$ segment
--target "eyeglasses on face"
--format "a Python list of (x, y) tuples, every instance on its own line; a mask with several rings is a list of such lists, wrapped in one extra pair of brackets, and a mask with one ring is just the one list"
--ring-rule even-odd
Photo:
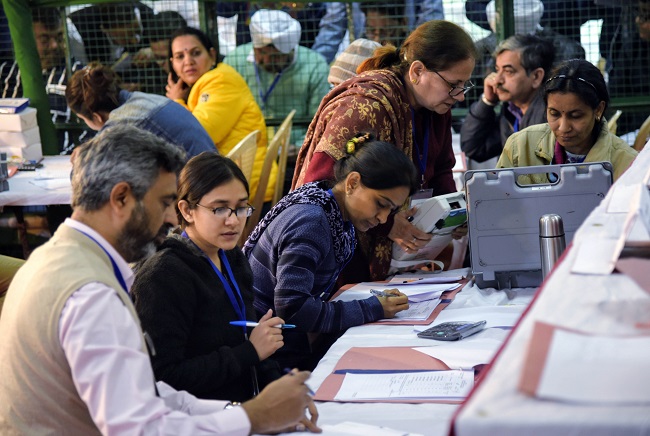
[(454, 85), (448, 81), (438, 72), (434, 70), (429, 70), (436, 74), (450, 87), (449, 96), (454, 97), (459, 96), (462, 92), (462, 94), (466, 94), (470, 90), (476, 86), (470, 81), (466, 82), (467, 86), (458, 86)]
[(234, 213), (236, 217), (240, 218), (245, 217), (250, 217), (255, 209), (255, 208), (248, 204), (245, 206), (240, 206), (234, 209), (229, 207), (223, 206), (212, 208), (196, 203), (198, 207), (199, 206), (209, 210), (216, 216), (220, 218), (228, 218)]

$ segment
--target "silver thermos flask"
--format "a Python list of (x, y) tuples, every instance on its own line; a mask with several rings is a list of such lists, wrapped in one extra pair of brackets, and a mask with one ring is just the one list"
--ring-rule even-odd
[(554, 214), (544, 214), (539, 221), (539, 235), (540, 243), (541, 265), (543, 278), (546, 278), (554, 266), (556, 262), (566, 248), (565, 235), (561, 216)]

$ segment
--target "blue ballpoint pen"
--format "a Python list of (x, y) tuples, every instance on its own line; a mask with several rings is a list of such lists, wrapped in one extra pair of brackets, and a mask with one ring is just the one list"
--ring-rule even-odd
[[(260, 324), (258, 322), (248, 321), (231, 321), (230, 324), (235, 326), (246, 327), (256, 327)], [(272, 327), (284, 329), (296, 328), (296, 325), (290, 324), (279, 324)]]
[(373, 295), (380, 297), (394, 297), (398, 295), (391, 294), (384, 291), (374, 290), (376, 289), (371, 289), (370, 292)]

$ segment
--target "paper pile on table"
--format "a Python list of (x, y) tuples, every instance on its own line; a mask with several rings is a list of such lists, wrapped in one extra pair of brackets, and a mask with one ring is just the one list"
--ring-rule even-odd
[(6, 152), (9, 158), (15, 156), (28, 161), (39, 161), (42, 157), (42, 149), (40, 135), (36, 116), (38, 111), (30, 106), (17, 113), (0, 113), (0, 152)]

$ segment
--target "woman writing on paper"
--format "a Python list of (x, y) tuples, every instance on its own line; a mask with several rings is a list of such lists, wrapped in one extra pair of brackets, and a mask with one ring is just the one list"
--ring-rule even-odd
[(296, 330), (284, 331), (285, 346), (273, 357), (284, 366), (305, 369), (314, 367), (326, 350), (315, 339), (318, 333), (339, 334), (350, 327), (394, 316), (397, 312), (408, 308), (407, 297), (395, 290), (392, 297), (371, 297), (367, 299), (347, 302), (327, 302), (336, 290), (335, 282), (340, 272), (350, 259), (357, 245), (356, 232), (368, 230), (386, 221), (418, 187), (417, 171), (409, 158), (392, 144), (373, 140), (367, 133), (347, 141), (345, 155), (334, 164), (334, 182), (326, 181), (308, 183), (288, 194), (270, 211), (254, 230), (244, 246), (244, 253), (248, 257), (254, 276), (255, 308), (258, 314), (264, 314), (270, 309), (289, 323), (297, 325)]
[(262, 312), (258, 327), (250, 329), (230, 325), (231, 321), (257, 320), (253, 307), (252, 276), (248, 262), (236, 245), (252, 209), (248, 203), (249, 193), (247, 181), (234, 162), (214, 152), (205, 152), (189, 161), (179, 175), (177, 213), (183, 232), (167, 238), (156, 253), (139, 269), (132, 290), (135, 306), (145, 331), (151, 335), (156, 349), (152, 362), (156, 378), (180, 390), (186, 390), (199, 398), (244, 401), (251, 398), (268, 383), (281, 375), (279, 366), (266, 359), (283, 345), (282, 329), (274, 327), (284, 322), (281, 318), (272, 317), (271, 311)]
[[(609, 132), (606, 121), (603, 115), (609, 102), (609, 95), (602, 73), (589, 61), (574, 59), (563, 63), (554, 70), (544, 87), (544, 95), (547, 107), (547, 123), (529, 127), (509, 136), (496, 167), (501, 168), (573, 163), (607, 161), (612, 163), (614, 171), (614, 180), (618, 179), (636, 157), (637, 152), (620, 138)], [(544, 173), (518, 176), (521, 182), (530, 184), (549, 183), (548, 176)]]
[[(462, 28), (448, 21), (434, 20), (422, 24), (411, 33), (399, 48), (389, 44), (376, 49), (373, 55), (358, 67), (359, 74), (343, 82), (325, 96), (317, 113), (310, 126), (297, 160), (293, 183), (293, 188), (312, 181), (333, 179), (333, 164), (343, 157), (347, 138), (361, 131), (373, 133), (378, 139), (393, 144), (413, 161), (419, 171), (419, 195), (429, 197), (456, 192), (452, 171), (455, 161), (451, 140), (451, 109), (454, 104), (464, 100), (464, 94), (474, 85), (469, 81), (475, 62), (476, 54), (473, 40)], [(385, 279), (389, 268), (393, 243), (398, 243), (406, 252), (414, 252), (426, 245), (432, 237), (406, 220), (414, 212), (405, 210), (377, 228), (359, 235), (362, 249), (355, 253), (355, 258), (344, 271), (340, 283)]]

